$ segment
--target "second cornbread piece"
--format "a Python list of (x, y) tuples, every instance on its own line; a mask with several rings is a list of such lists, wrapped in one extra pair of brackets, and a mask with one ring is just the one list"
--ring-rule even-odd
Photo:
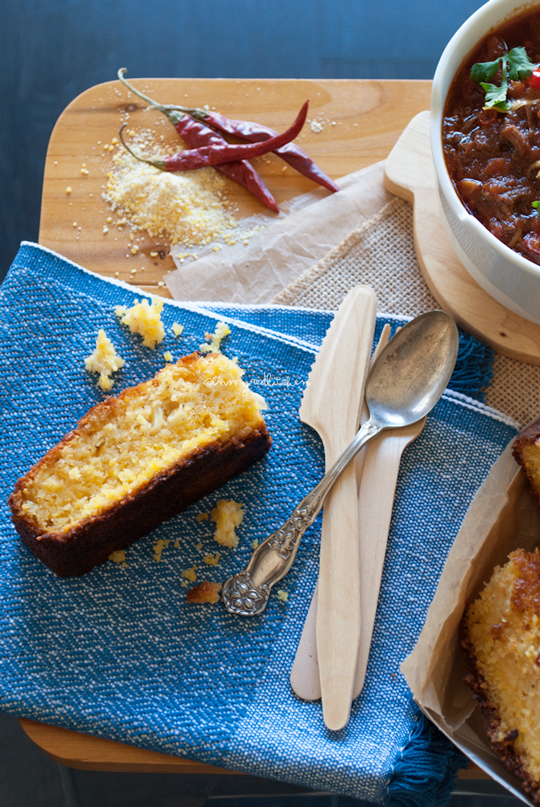
[(261, 411), (265, 402), (242, 381), (243, 372), (236, 363), (220, 354), (204, 356), (194, 353), (163, 369), (155, 377), (98, 404), (18, 482), (10, 499), (13, 521), (23, 541), (35, 555), (61, 576), (81, 575), (106, 560), (111, 553), (127, 547), (159, 525), (245, 470), (268, 451), (271, 443)]
[(513, 456), (523, 469), (536, 499), (540, 506), (540, 419), (537, 419), (518, 434), (515, 439), (513, 445)]
[(492, 747), (508, 768), (520, 778), (536, 804), (540, 803), (540, 554), (518, 549), (510, 554), (508, 562), (502, 567), (497, 567), (479, 597), (470, 605), (462, 622), (463, 638), (462, 645), (466, 653), (471, 672), (466, 680), (476, 694), (487, 722), (487, 732)]

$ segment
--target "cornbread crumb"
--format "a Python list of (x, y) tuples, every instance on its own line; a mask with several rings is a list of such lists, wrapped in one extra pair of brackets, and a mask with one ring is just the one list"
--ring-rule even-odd
[(184, 579), (180, 581), (181, 586), (185, 588), (187, 588), (189, 585), (188, 581)]
[(201, 512), (196, 515), (196, 521), (200, 523), (201, 522), (205, 520), (208, 520), (209, 516), (209, 513), (208, 513)]
[(124, 306), (116, 306), (115, 311), (121, 322), (129, 327), (131, 333), (135, 333), (143, 336), (143, 344), (151, 349), (155, 349), (156, 344), (161, 343), (165, 335), (164, 328), (161, 319), (161, 313), (164, 304), (162, 299), (153, 298), (150, 305), (148, 299), (144, 298), (140, 302), (136, 299), (134, 305), (128, 309)]
[(124, 564), (126, 561), (125, 550), (117, 550), (109, 555), (108, 559), (116, 563), (120, 564)]
[(99, 329), (97, 337), (95, 351), (85, 359), (85, 366), (87, 371), (99, 373), (98, 385), (105, 391), (109, 391), (112, 387), (114, 382), (110, 377), (112, 372), (115, 372), (124, 366), (125, 362), (116, 352), (111, 340), (107, 337), (104, 329)]
[(167, 362), (171, 362), (173, 361), (173, 357), (170, 351), (166, 351), (163, 355), (163, 357)]
[(252, 543), (252, 549), (254, 550), (258, 548), (259, 543), (258, 539), (255, 539)]
[(175, 336), (178, 337), (182, 334), (184, 330), (184, 326), (180, 324), (175, 322), (172, 326), (172, 330)]
[(70, 479), (75, 480), (80, 479), (81, 475), (81, 474), (80, 470), (76, 467), (74, 467), (69, 470), (68, 474), (70, 478)]
[(158, 257), (158, 253), (156, 252), (150, 252), (150, 257), (154, 258)]
[(204, 582), (189, 590), (186, 595), (186, 601), (196, 604), (216, 604), (219, 600), (219, 593), (221, 589), (221, 584), (204, 581)]
[(231, 500), (219, 500), (211, 513), (211, 519), (216, 525), (216, 530), (214, 536), (214, 540), (221, 545), (232, 549), (238, 545), (239, 539), (235, 532), (235, 528), (239, 526), (242, 522), (245, 514), (242, 504)]
[(466, 652), (471, 670), (467, 681), (479, 699), (488, 720), (487, 730), (492, 746), (508, 767), (523, 781), (525, 789), (536, 795), (540, 786), (540, 736), (538, 730), (540, 718), (540, 556), (538, 548), (533, 554), (519, 548), (510, 554), (508, 562), (503, 567), (496, 567), (491, 578), (477, 599), (468, 609), (462, 623), (464, 638), (462, 644)]
[(170, 539), (159, 539), (155, 544), (153, 548), (155, 562), (160, 562), (162, 554), (164, 548), (169, 548)]
[(205, 338), (212, 341), (200, 344), (200, 349), (202, 353), (209, 352), (217, 353), (220, 352), (221, 343), (224, 338), (231, 333), (230, 327), (221, 321), (217, 323), (214, 334), (208, 333), (205, 334)]
[(281, 602), (287, 602), (288, 600), (288, 594), (285, 590), (281, 589), (280, 588), (277, 592), (277, 599)]
[(196, 571), (197, 567), (195, 565), (190, 569), (186, 569), (181, 572), (181, 576), (192, 582), (196, 582), (197, 576)]
[(213, 566), (215, 566), (219, 563), (220, 554), (216, 552), (213, 556), (211, 553), (207, 553), (204, 557), (203, 560), (205, 564)]
[(195, 547), (197, 551), (200, 551), (203, 547), (203, 546), (202, 542), (198, 542)]

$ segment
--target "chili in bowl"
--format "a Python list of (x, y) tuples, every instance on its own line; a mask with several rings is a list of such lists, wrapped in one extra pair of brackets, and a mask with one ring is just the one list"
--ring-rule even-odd
[(491, 0), (468, 19), (448, 44), (441, 58), (434, 78), (432, 96), (431, 139), (433, 156), (446, 228), (453, 248), (472, 277), (496, 300), (514, 312), (536, 323), (540, 323), (540, 0), (519, 6), (515, 0)]

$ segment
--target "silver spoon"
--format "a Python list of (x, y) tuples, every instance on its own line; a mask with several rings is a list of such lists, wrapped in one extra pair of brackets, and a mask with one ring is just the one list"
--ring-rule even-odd
[(245, 570), (229, 578), (223, 585), (222, 596), (226, 609), (235, 614), (249, 616), (262, 614), (267, 604), (271, 588), (284, 577), (292, 566), (300, 541), (307, 528), (314, 522), (331, 488), (348, 463), (368, 441), (385, 429), (402, 427), (415, 423), (430, 412), (446, 388), (455, 366), (459, 345), (458, 329), (452, 318), (443, 311), (431, 311), (410, 321), (390, 340), (373, 365), (366, 382), (365, 399), (370, 415), (351, 443), (317, 485), (295, 508), (286, 523), (260, 544), (254, 552)]

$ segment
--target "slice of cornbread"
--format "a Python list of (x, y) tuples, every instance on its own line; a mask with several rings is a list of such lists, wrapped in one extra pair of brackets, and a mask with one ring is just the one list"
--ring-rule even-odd
[(540, 418), (522, 430), (516, 437), (513, 444), (513, 456), (524, 471), (528, 480), (534, 495), (540, 505)]
[(98, 404), (18, 482), (9, 500), (13, 521), (23, 541), (35, 555), (61, 576), (82, 575), (116, 551), (124, 549), (162, 523), (245, 470), (268, 451), (271, 443), (261, 411), (265, 402), (242, 381), (243, 372), (236, 363), (221, 354), (203, 356), (195, 352), (162, 369), (155, 377)]
[(508, 562), (502, 567), (497, 567), (480, 595), (469, 607), (462, 621), (463, 645), (471, 672), (466, 679), (478, 699), (487, 722), (487, 731), (492, 747), (508, 768), (518, 776), (536, 804), (540, 804), (540, 554), (537, 549), (534, 553), (519, 549), (510, 554)]

